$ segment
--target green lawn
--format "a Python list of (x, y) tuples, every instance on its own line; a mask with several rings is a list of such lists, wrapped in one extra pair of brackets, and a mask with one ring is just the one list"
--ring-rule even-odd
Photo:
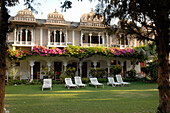
[(73, 89), (67, 90), (69, 89), (64, 88), (64, 85), (53, 85), (53, 90), (51, 91), (48, 89), (41, 91), (41, 86), (39, 85), (32, 85), (6, 86), (5, 105), (5, 106), (9, 111), (10, 109), (10, 113), (142, 113), (152, 113), (156, 112), (156, 109), (158, 105), (158, 97), (157, 84), (147, 83), (143, 83), (135, 82), (137, 83), (133, 83), (128, 87), (116, 87), (106, 86), (106, 84), (104, 89), (100, 87), (96, 89), (92, 86), (87, 86), (87, 88)]

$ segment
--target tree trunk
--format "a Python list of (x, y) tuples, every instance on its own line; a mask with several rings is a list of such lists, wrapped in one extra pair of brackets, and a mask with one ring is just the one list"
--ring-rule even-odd
[[(160, 38), (158, 38), (156, 43), (157, 47), (158, 59), (158, 82), (159, 96), (159, 100), (158, 113), (170, 113), (170, 99), (169, 84), (170, 84), (169, 81), (169, 73), (168, 68), (169, 60), (168, 62), (169, 56), (169, 50), (168, 45), (169, 41), (168, 36), (168, 28), (165, 24), (162, 28), (164, 28), (159, 31), (161, 32), (158, 32), (158, 37)], [(166, 22), (163, 23), (167, 24)]]
[(3, 113), (4, 104), (5, 90), (5, 83), (6, 67), (6, 53), (7, 47), (6, 40), (6, 36), (8, 29), (8, 24), (9, 26), (8, 22), (9, 16), (7, 12), (7, 10), (5, 6), (5, 4), (6, 0), (1, 0), (0, 3), (0, 113)]

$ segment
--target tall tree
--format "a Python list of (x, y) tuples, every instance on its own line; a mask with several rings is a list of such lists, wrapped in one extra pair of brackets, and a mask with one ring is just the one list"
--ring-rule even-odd
[[(158, 58), (158, 79), (159, 101), (158, 111), (156, 112), (163, 113), (170, 113), (170, 95), (169, 88), (170, 90), (169, 81), (169, 72), (168, 67), (170, 66), (169, 61), (169, 55), (170, 47), (169, 43), (170, 39), (170, 0), (162, 0), (164, 1), (158, 0), (98, 0), (99, 4), (97, 5), (96, 10), (97, 14), (102, 14), (106, 17), (105, 22), (106, 24), (110, 24), (113, 18), (117, 17), (121, 20), (120, 24), (123, 31), (125, 35), (130, 35), (140, 40), (143, 40), (152, 41), (156, 43)], [(67, 0), (63, 4), (62, 8), (65, 8), (65, 10), (69, 8), (70, 2), (67, 5)], [(66, 6), (68, 7), (63, 7)], [(153, 36), (155, 37), (150, 37)]]
[[(169, 45), (170, 35), (167, 34), (170, 32), (170, 0), (162, 0), (164, 1), (158, 0), (100, 0), (100, 7), (97, 8), (97, 10), (100, 14), (100, 11), (105, 15), (106, 19), (106, 23), (110, 23), (110, 22), (113, 17), (117, 17), (121, 20), (120, 24), (122, 29), (126, 35), (130, 35), (140, 40), (144, 40), (153, 41), (156, 43), (158, 58), (158, 81), (159, 97), (159, 101), (158, 112), (161, 113), (170, 113), (170, 95), (169, 88), (170, 90), (169, 81), (169, 73), (168, 68), (169, 64), (168, 63), (170, 46)], [(154, 38), (152, 37), (150, 36), (154, 36)]]
[[(19, 3), (19, 0), (0, 0), (0, 113), (3, 113), (4, 104), (5, 90), (5, 83), (6, 67), (6, 51), (8, 46), (7, 45), (6, 40), (7, 34), (9, 30), (9, 25), (10, 25), (8, 21), (10, 16), (9, 17), (7, 6), (11, 7), (17, 5), (15, 4)], [(31, 3), (35, 0), (24, 0), (25, 4), (26, 5), (32, 10), (36, 12), (36, 10), (32, 7)]]

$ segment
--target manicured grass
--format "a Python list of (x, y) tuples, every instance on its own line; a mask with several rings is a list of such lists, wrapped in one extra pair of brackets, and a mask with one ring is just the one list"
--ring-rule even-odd
[(158, 105), (158, 95), (157, 84), (147, 83), (135, 82), (137, 83), (133, 83), (128, 87), (116, 87), (106, 86), (106, 83), (104, 89), (101, 87), (96, 89), (92, 86), (87, 86), (87, 88), (73, 89), (67, 90), (69, 89), (64, 88), (64, 85), (53, 85), (53, 90), (51, 91), (48, 89), (41, 91), (41, 86), (39, 85), (32, 85), (6, 86), (5, 105), (5, 106), (9, 111), (10, 109), (10, 113), (142, 113), (140, 112), (147, 113), (152, 113), (156, 112), (156, 109)]

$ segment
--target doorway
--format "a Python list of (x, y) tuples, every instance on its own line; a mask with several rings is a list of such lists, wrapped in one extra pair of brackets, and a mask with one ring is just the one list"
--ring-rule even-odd
[(40, 62), (35, 62), (35, 65), (33, 67), (33, 79), (35, 79), (39, 80), (40, 78)]
[(85, 78), (87, 77), (87, 62), (83, 62), (82, 69), (82, 77)]
[(62, 69), (62, 62), (54, 62), (54, 79), (56, 80), (60, 80), (60, 77)]

